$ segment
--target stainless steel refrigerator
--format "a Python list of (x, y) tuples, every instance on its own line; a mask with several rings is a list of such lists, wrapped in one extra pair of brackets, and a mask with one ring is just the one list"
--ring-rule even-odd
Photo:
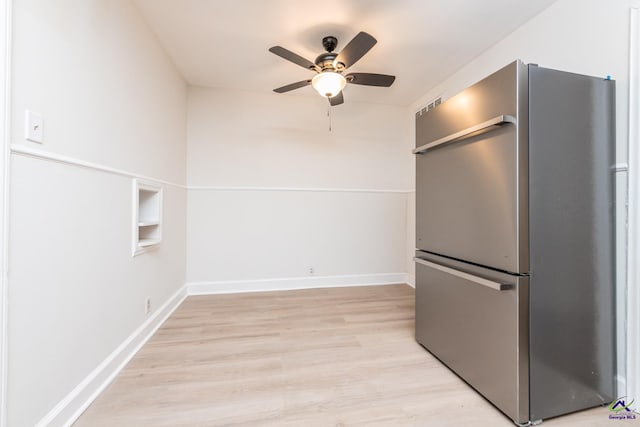
[(416, 114), (416, 340), (516, 423), (527, 423), (607, 403), (615, 399), (615, 328), (614, 197), (615, 81), (553, 70), (515, 61), (436, 107)]

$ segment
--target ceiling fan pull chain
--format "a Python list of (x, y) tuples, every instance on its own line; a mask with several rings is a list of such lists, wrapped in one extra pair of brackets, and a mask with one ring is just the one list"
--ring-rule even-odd
[(332, 129), (332, 109), (330, 104), (328, 108), (329, 126), (329, 130), (331, 133)]

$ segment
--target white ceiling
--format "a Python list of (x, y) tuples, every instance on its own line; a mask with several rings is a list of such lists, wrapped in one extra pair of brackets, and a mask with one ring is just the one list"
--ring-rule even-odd
[[(267, 51), (270, 46), (280, 45), (312, 61), (323, 51), (321, 40), (323, 36), (332, 35), (338, 38), (337, 52), (360, 31), (366, 31), (378, 39), (377, 45), (348, 71), (371, 72), (396, 75), (396, 80), (391, 89), (350, 85), (344, 90), (345, 100), (403, 105), (410, 104), (455, 71), (548, 6), (556, 0), (258, 0), (134, 0), (148, 23), (189, 84), (198, 86), (265, 91), (310, 77), (314, 74)], [(310, 86), (281, 96), (318, 96)]]

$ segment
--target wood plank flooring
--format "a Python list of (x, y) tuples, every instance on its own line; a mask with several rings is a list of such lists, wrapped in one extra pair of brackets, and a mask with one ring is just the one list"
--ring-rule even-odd
[[(75, 423), (75, 427), (128, 426), (513, 426), (512, 422), (414, 341), (414, 290), (406, 285), (378, 286), (188, 297), (184, 302), (101, 395)], [(612, 425), (605, 407), (544, 421), (547, 426), (601, 426)]]

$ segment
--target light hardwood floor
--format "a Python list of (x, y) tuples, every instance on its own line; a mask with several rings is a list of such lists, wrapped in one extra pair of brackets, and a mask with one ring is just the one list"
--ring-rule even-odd
[[(76, 423), (75, 427), (92, 426), (421, 426), (513, 426), (512, 422), (414, 341), (414, 290), (406, 285), (379, 286), (189, 297), (184, 302)], [(543, 422), (549, 426), (610, 426), (607, 408), (597, 408)]]

